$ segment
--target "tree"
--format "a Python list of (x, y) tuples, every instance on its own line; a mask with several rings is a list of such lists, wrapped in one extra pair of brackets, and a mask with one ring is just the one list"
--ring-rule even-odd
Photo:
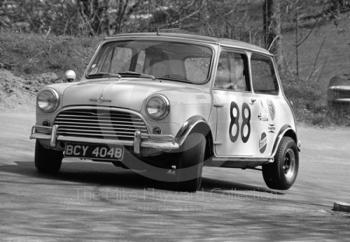
[(93, 1), (87, 0), (78, 0), (77, 3), (78, 9), (85, 26), (87, 27), (90, 35), (94, 35), (101, 34), (103, 29), (102, 22), (103, 24), (102, 18), (104, 15), (104, 13), (107, 9), (106, 5), (106, 1), (92, 0)]
[(263, 20), (265, 43), (266, 48), (270, 49), (273, 54), (274, 52), (276, 59), (279, 69), (283, 69), (283, 60), (282, 45), (281, 22), (281, 11), (280, 0), (265, 0), (263, 7)]

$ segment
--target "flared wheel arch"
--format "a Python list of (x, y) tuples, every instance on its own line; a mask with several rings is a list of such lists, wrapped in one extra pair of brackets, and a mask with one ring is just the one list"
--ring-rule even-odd
[(177, 134), (175, 140), (181, 145), (185, 142), (186, 138), (192, 133), (199, 133), (204, 135), (206, 139), (206, 141), (205, 156), (204, 161), (208, 159), (214, 155), (213, 138), (212, 130), (211, 130), (210, 126), (206, 120), (203, 117), (199, 116), (193, 116), (186, 121)]

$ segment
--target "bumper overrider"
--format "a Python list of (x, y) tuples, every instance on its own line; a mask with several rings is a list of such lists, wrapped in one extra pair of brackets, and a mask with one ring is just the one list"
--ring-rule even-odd
[(121, 140), (101, 138), (93, 138), (81, 137), (62, 135), (58, 135), (57, 132), (59, 125), (47, 126), (34, 125), (31, 130), (30, 139), (35, 139), (49, 141), (49, 146), (52, 148), (56, 148), (58, 142), (74, 142), (90, 144), (118, 145), (123, 146), (132, 147), (135, 154), (141, 154), (141, 148), (147, 148), (154, 149), (159, 151), (168, 152), (179, 150), (180, 147), (183, 142), (182, 138), (171, 136), (173, 135), (164, 135), (144, 134), (137, 130), (135, 131), (133, 140)]

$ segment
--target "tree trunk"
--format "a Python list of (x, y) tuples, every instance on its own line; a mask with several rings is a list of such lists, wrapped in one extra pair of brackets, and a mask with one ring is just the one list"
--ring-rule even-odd
[(280, 0), (265, 0), (263, 9), (264, 19), (264, 27), (265, 47), (270, 49), (270, 51), (275, 55), (278, 67), (281, 69), (283, 68), (283, 61), (282, 44), (281, 23), (281, 19)]

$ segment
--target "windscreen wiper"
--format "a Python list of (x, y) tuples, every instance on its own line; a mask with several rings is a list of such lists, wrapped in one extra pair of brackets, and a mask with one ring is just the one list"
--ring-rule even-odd
[(114, 73), (102, 72), (98, 72), (96, 73), (89, 74), (86, 76), (88, 79), (97, 78), (112, 77), (121, 78), (121, 75), (119, 74)]
[(145, 78), (149, 78), (153, 80), (157, 78), (156, 77), (152, 75), (143, 73), (140, 73), (132, 71), (127, 71), (125, 72), (119, 72), (118, 74), (122, 76), (129, 77), (136, 77)]
[(184, 77), (179, 75), (173, 74), (169, 75), (168, 73), (168, 75), (164, 75), (159, 77), (157, 77), (157, 79), (166, 80), (175, 81), (188, 83), (191, 82)]

